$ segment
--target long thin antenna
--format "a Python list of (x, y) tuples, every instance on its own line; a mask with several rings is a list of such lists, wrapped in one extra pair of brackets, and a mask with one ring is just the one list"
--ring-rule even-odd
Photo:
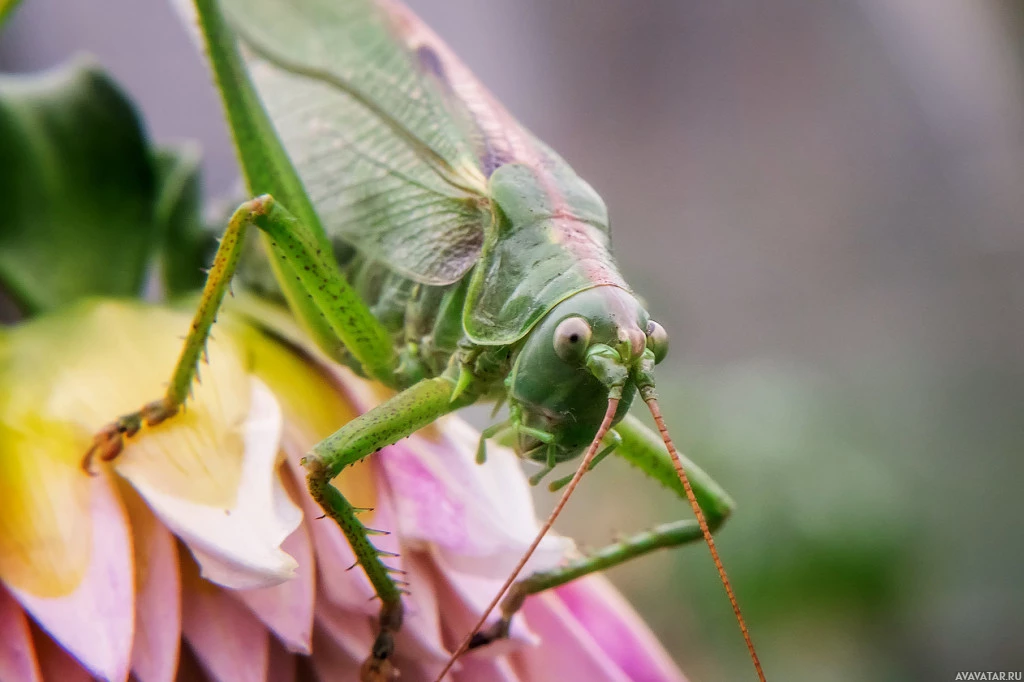
[(680, 456), (673, 443), (667, 429), (656, 398), (652, 395), (643, 395), (662, 437), (698, 522), (726, 592), (730, 601), (760, 682), (767, 682), (747, 627), (718, 553), (712, 536), (703, 513), (694, 494), (687, 475), (684, 470)]
[(609, 430), (618, 408), (619, 398), (610, 397), (607, 410), (595, 436), (575, 474), (565, 489), (562, 496), (525, 553), (521, 558), (513, 571), (483, 613), (474, 627), (465, 637), (434, 681), (441, 682), (458, 658), (467, 650), (472, 638), (484, 625), (488, 617), (514, 582), (561, 512), (582, 477), (586, 472), (597, 453), (602, 440)]

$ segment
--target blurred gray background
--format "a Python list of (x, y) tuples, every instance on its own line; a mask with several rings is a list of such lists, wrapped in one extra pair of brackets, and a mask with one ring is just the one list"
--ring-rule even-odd
[[(1024, 670), (1024, 147), (1024, 6), (988, 0), (722, 1), (418, 0), (412, 4), (523, 123), (564, 155), (602, 193), (611, 210), (615, 244), (622, 269), (672, 335), (673, 348), (661, 374), (663, 403), (677, 440), (733, 493), (740, 507), (720, 536), (720, 546), (771, 679), (795, 681), (952, 680), (958, 670)], [(161, 142), (195, 138), (204, 146), (207, 196), (217, 197), (236, 183), (237, 170), (219, 105), (202, 62), (167, 4), (130, 0), (26, 0), (0, 38), (0, 70), (29, 71), (51, 67), (79, 50), (94, 53), (141, 105), (152, 135)], [(611, 572), (694, 681), (754, 679), (706, 549), (695, 547), (651, 558)], [(594, 547), (621, 533), (687, 513), (686, 507), (616, 461), (590, 475), (560, 527)]]

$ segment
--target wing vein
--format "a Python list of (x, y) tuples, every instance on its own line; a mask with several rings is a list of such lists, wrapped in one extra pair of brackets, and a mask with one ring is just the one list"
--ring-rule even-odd
[(260, 44), (240, 28), (236, 27), (236, 31), (254, 52), (269, 63), (286, 72), (320, 82), (342, 91), (369, 110), (389, 127), (395, 135), (406, 143), (412, 151), (428, 165), (440, 178), (453, 187), (467, 193), (483, 197), (485, 192), (475, 181), (479, 182), (479, 178), (464, 178), (450, 163), (408, 130), (388, 112), (376, 104), (359, 89), (324, 69), (298, 63), (287, 59)]

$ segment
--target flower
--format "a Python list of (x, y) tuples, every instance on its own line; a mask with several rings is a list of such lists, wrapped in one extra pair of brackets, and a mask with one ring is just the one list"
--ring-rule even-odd
[[(183, 414), (132, 437), (121, 456), (91, 477), (81, 470), (81, 457), (99, 427), (159, 395), (178, 355), (188, 312), (127, 301), (92, 300), (0, 332), (0, 680), (135, 679), (152, 682), (177, 679), (252, 680), (353, 680), (372, 643), (377, 606), (370, 588), (343, 537), (307, 494), (299, 460), (315, 443), (386, 396), (381, 389), (320, 358), (282, 310), (244, 298), (235, 314), (221, 314), (201, 377)], [(397, 641), (397, 663), (404, 681), (431, 680), (486, 605), (537, 530), (528, 487), (513, 454), (495, 446), (483, 467), (473, 461), (478, 434), (456, 417), (448, 417), (342, 473), (334, 482), (355, 505), (374, 509), (363, 518), (367, 525), (392, 532), (375, 538), (379, 548), (399, 554), (394, 562), (409, 583), (404, 626)], [(507, 641), (465, 655), (451, 679), (460, 680), (683, 680), (682, 676), (634, 612), (603, 578), (593, 576), (528, 599)], [(545, 539), (531, 565), (533, 569), (551, 568), (573, 551), (570, 541), (554, 536)]]

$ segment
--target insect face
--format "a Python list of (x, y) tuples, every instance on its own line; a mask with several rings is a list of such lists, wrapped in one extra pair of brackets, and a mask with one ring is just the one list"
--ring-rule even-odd
[[(603, 416), (610, 388), (616, 386), (623, 390), (615, 422), (626, 414), (636, 391), (632, 378), (644, 357), (663, 358), (667, 349), (667, 336), (662, 326), (651, 320), (648, 314), (629, 292), (614, 286), (600, 286), (575, 294), (559, 304), (532, 330), (517, 357), (510, 381), (510, 398), (521, 410), (523, 425), (554, 435), (558, 461), (565, 461), (580, 455), (594, 437)], [(536, 449), (536, 458), (542, 461), (546, 454), (540, 443), (525, 437), (518, 445), (522, 454)]]

